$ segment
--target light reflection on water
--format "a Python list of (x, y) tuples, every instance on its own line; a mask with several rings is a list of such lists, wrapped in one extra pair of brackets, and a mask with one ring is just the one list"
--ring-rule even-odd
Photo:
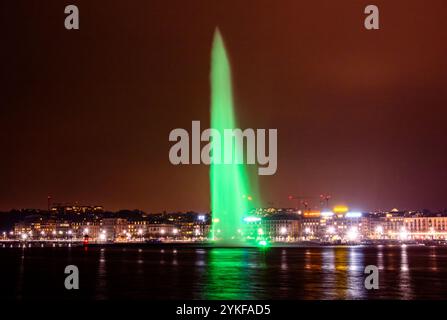
[[(37, 246), (21, 248), (0, 247), (0, 273), (12, 275), (4, 281), (3, 296), (7, 291), (17, 299), (34, 299), (38, 298), (73, 299), (73, 294), (63, 290), (63, 270), (67, 264), (76, 264), (80, 270), (81, 289), (75, 298), (86, 299), (277, 299), (447, 299), (447, 287), (443, 284), (447, 279), (447, 247), (414, 247), (410, 246), (279, 248), (216, 248), (164, 247), (119, 248), (111, 247), (104, 248), (92, 247), (87, 249), (75, 247), (70, 248), (56, 247), (43, 248)], [(377, 265), (380, 271), (379, 290), (365, 290), (364, 285), (364, 268), (368, 265)]]
[(106, 264), (105, 253), (105, 249), (101, 248), (100, 251), (98, 262), (97, 277), (97, 283), (96, 287), (97, 291), (96, 296), (99, 300), (107, 299), (107, 275)]

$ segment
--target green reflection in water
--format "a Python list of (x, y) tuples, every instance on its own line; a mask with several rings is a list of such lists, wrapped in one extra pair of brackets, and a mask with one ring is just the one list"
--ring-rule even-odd
[(253, 277), (251, 273), (255, 273), (258, 277), (261, 269), (265, 267), (264, 253), (265, 249), (231, 248), (213, 248), (208, 253), (208, 257), (204, 292), (203, 293), (203, 299), (231, 300), (240, 299), (254, 299), (260, 295), (257, 288), (256, 280), (257, 276)]

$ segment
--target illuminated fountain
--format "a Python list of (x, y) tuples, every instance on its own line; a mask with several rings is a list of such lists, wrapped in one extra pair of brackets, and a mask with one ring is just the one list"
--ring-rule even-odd
[[(220, 164), (214, 163), (211, 156), (210, 175), (211, 201), (212, 220), (211, 237), (215, 243), (221, 246), (244, 246), (252, 244), (266, 245), (266, 242), (257, 238), (252, 242), (247, 242), (247, 220), (249, 216), (249, 211), (259, 203), (259, 199), (253, 196), (250, 186), (250, 178), (247, 165), (243, 164)], [(235, 117), (232, 90), (230, 65), (221, 33), (216, 29), (213, 42), (211, 57), (211, 128), (217, 130), (223, 138), (224, 129), (236, 129), (237, 125)], [(237, 152), (241, 150), (233, 145), (229, 146), (219, 141), (221, 148), (220, 156), (223, 160), (225, 152), (232, 152), (233, 156), (237, 157)], [(211, 151), (215, 146), (216, 140), (211, 138)], [(210, 155), (213, 156), (213, 150)]]

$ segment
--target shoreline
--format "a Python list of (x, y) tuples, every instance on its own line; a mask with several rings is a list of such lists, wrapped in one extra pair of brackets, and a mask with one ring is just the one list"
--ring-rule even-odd
[(17, 247), (66, 247), (107, 248), (105, 247), (114, 248), (142, 247), (151, 248), (170, 248), (177, 247), (199, 249), (208, 249), (219, 248), (223, 249), (250, 248), (268, 249), (271, 248), (307, 248), (352, 247), (396, 247), (400, 246), (423, 247), (429, 246), (432, 247), (447, 247), (447, 243), (430, 241), (420, 242), (409, 242), (391, 241), (379, 242), (357, 243), (330, 243), (308, 242), (298, 242), (282, 243), (278, 242), (272, 243), (265, 247), (261, 247), (256, 245), (234, 245), (234, 246), (214, 244), (209, 242), (186, 242), (182, 241), (160, 242), (116, 242), (90, 243), (86, 244), (81, 241), (27, 241), (5, 240), (0, 240), (0, 247), (6, 248)]

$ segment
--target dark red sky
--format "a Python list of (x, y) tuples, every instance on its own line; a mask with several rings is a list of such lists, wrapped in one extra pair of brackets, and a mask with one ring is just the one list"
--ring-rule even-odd
[[(270, 0), (194, 1), (137, 0), (127, 1), (2, 1), (0, 5), (1, 69), (0, 114), (0, 210), (27, 207), (45, 207), (47, 194), (62, 202), (75, 201), (87, 204), (103, 204), (107, 209), (138, 208), (149, 211), (172, 210), (209, 210), (208, 167), (203, 165), (174, 167), (168, 160), (170, 130), (178, 127), (189, 128), (192, 120), (201, 120), (204, 125), (209, 125), (209, 55), (214, 28), (218, 25), (225, 39), (232, 62), (238, 119), (243, 127), (278, 129), (278, 170), (276, 175), (259, 177), (264, 202), (288, 207), (287, 195), (331, 193), (335, 202), (344, 202), (357, 209), (422, 208), (447, 208), (447, 143), (446, 139), (447, 65), (447, 6), (444, 0), (416, 1), (326, 1)], [(363, 28), (363, 7), (373, 3), (380, 7), (381, 31), (368, 31)], [(81, 18), (79, 31), (64, 30), (64, 8), (65, 4), (79, 4)]]

